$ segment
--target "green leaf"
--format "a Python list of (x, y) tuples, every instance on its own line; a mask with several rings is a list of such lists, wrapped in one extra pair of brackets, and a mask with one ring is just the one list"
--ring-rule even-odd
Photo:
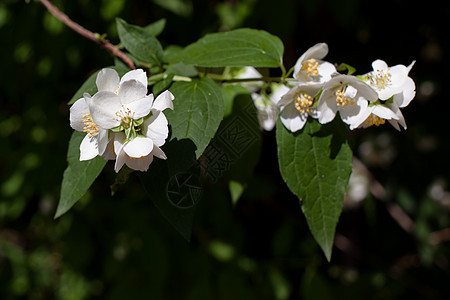
[(193, 77), (198, 76), (198, 72), (196, 68), (192, 65), (186, 65), (180, 62), (172, 65), (167, 66), (166, 71), (167, 69), (167, 73), (175, 75), (178, 75), (188, 77)]
[(315, 239), (322, 249), (328, 261), (330, 261), (336, 226), (343, 206), (343, 197), (350, 175), (352, 167), (352, 152), (347, 141), (347, 130), (341, 121), (337, 120), (329, 124), (321, 125), (316, 121), (312, 120), (307, 122), (305, 126), (300, 132), (292, 133), (286, 129), (279, 120), (276, 132), (278, 151), (278, 156), (280, 171), (283, 178), (292, 192), (298, 197), (309, 227)]
[[(96, 80), (97, 76), (97, 75), (100, 70), (99, 70), (89, 76), (88, 78), (82, 85), (75, 93), (74, 95), (68, 103), (70, 105), (77, 101), (78, 99), (82, 98), (84, 93), (88, 93), (88, 94), (92, 95), (97, 92)], [(121, 76), (126, 73), (130, 69), (121, 63), (120, 65), (112, 66), (107, 67), (107, 68), (111, 68), (116, 70), (118, 72), (119, 76)]]
[(96, 158), (86, 161), (79, 161), (80, 153), (80, 144), (86, 134), (86, 133), (74, 131), (70, 140), (67, 157), (68, 165), (63, 175), (60, 198), (55, 215), (56, 219), (68, 211), (87, 191), (104, 167), (107, 161), (102, 158), (97, 156)]
[(282, 59), (284, 47), (279, 38), (264, 31), (245, 28), (222, 33), (217, 33), (209, 34), (200, 39), (196, 42), (188, 46), (182, 51), (172, 57), (171, 63), (179, 62), (204, 67), (246, 66), (263, 67), (278, 67), (282, 65)]
[(166, 110), (165, 113), (167, 118), (172, 129), (172, 138), (183, 139), (191, 139), (197, 148), (196, 153), (197, 158), (201, 155), (213, 136), (217, 130), (223, 117), (223, 102), (220, 90), (216, 83), (210, 78), (205, 77), (193, 80), (189, 82), (176, 82), (171, 86), (170, 90), (175, 97), (173, 102), (174, 106), (174, 111)]
[(138, 59), (144, 62), (149, 63), (153, 65), (161, 65), (163, 58), (163, 50), (161, 45), (157, 39), (144, 28), (126, 23), (123, 19), (118, 18), (116, 21), (119, 37), (122, 43), (127, 50), (134, 56)]
[(164, 30), (166, 23), (166, 19), (164, 18), (161, 19), (148, 25), (144, 27), (144, 30), (149, 34), (156, 37), (157, 36)]

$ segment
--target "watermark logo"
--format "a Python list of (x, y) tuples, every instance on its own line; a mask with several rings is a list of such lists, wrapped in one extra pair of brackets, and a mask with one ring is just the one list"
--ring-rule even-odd
[(202, 189), (197, 175), (193, 173), (189, 172), (181, 172), (172, 176), (169, 180), (166, 189), (168, 199), (171, 204), (176, 207), (182, 209), (188, 209), (194, 207), (199, 201), (202, 195)]

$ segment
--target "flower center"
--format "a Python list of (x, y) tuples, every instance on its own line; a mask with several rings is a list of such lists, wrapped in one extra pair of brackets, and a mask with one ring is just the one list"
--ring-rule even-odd
[(379, 126), (385, 123), (385, 120), (373, 114), (372, 114), (366, 119), (365, 124), (367, 124), (369, 126), (376, 125), (374, 126)]
[(391, 75), (389, 72), (385, 72), (382, 70), (375, 70), (377, 71), (373, 71), (369, 77), (369, 84), (380, 90), (385, 88), (390, 85), (391, 81)]
[(99, 130), (95, 123), (94, 123), (90, 114), (90, 113), (82, 116), (83, 121), (82, 121), (85, 126), (83, 128), (83, 132), (86, 132), (90, 138), (97, 135)]
[(306, 113), (310, 113), (310, 107), (313, 103), (313, 97), (305, 93), (296, 93), (294, 97), (295, 107), (299, 112), (304, 114)]
[(341, 106), (344, 109), (346, 106), (355, 104), (355, 100), (352, 96), (352, 98), (347, 97), (346, 94), (346, 87), (341, 87), (343, 88), (338, 89), (335, 93), (336, 98), (337, 106)]
[(127, 108), (123, 105), (122, 105), (119, 111), (115, 113), (116, 118), (113, 118), (117, 121), (121, 122), (121, 124), (124, 128), (128, 128), (132, 126), (132, 125), (134, 114), (129, 108)]
[(319, 62), (313, 58), (304, 62), (302, 68), (303, 71), (306, 71), (306, 75), (307, 77), (314, 76), (319, 76), (319, 73), (317, 69), (319, 66)]

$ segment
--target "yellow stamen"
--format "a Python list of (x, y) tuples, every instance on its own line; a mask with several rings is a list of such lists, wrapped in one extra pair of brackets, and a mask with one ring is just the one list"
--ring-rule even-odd
[(129, 108), (126, 108), (122, 105), (119, 111), (115, 113), (116, 118), (113, 119), (122, 123), (121, 124), (125, 127), (127, 127), (128, 124), (129, 126), (132, 120), (133, 120), (134, 114)]
[(380, 117), (373, 114), (372, 114), (366, 119), (365, 124), (367, 124), (369, 126), (376, 125), (374, 126), (379, 126), (383, 124), (385, 124), (385, 120), (381, 118)]
[(296, 93), (294, 97), (295, 108), (301, 113), (305, 114), (306, 113), (310, 113), (310, 107), (313, 103), (313, 97), (305, 93)]
[(319, 76), (319, 73), (317, 69), (319, 66), (320, 65), (318, 61), (313, 58), (304, 62), (303, 65), (302, 70), (306, 71), (306, 75), (307, 77), (314, 76)]
[(90, 114), (90, 113), (82, 116), (83, 120), (84, 121), (82, 121), (85, 126), (84, 128), (83, 126), (83, 132), (85, 132), (87, 133), (89, 137), (95, 136), (97, 135), (99, 130), (95, 123), (94, 123)]
[(335, 93), (336, 98), (337, 106), (342, 106), (343, 110), (346, 106), (351, 105), (355, 105), (355, 103), (356, 103), (354, 98), (351, 98), (345, 97), (345, 93), (346, 89), (345, 87), (342, 88), (337, 90)]
[(128, 157), (132, 160), (141, 159), (145, 157), (146, 156), (143, 156), (139, 157), (135, 158), (137, 157)]
[(385, 73), (384, 71), (380, 70), (375, 70), (377, 71), (373, 71), (371, 75), (369, 76), (370, 82), (369, 80), (370, 85), (371, 85), (379, 89), (383, 89), (390, 84), (391, 80), (391, 74), (388, 72)]
[(111, 145), (110, 147), (109, 145), (108, 150), (110, 150), (110, 151), (114, 156), (115, 154), (115, 152), (113, 147)]

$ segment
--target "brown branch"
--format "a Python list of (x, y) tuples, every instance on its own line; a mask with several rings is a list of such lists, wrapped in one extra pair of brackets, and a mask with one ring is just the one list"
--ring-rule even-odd
[[(366, 176), (369, 180), (370, 186), (369, 188), (371, 193), (378, 199), (382, 201), (386, 200), (386, 191), (382, 185), (378, 182), (364, 164), (355, 157), (353, 159), (353, 164), (354, 168), (358, 170), (358, 172)], [(386, 206), (388, 212), (391, 216), (398, 224), (402, 228), (407, 232), (411, 234), (413, 233), (415, 226), (414, 222), (402, 208), (398, 204), (394, 203), (387, 203)]]
[(96, 34), (88, 30), (77, 23), (71, 20), (67, 15), (62, 12), (49, 1), (47, 0), (39, 0), (47, 9), (50, 13), (67, 26), (82, 36), (94, 42), (103, 48), (108, 50), (114, 55), (121, 59), (131, 69), (136, 69), (136, 68), (132, 60), (123, 52), (118, 49), (106, 39), (99, 39)]

